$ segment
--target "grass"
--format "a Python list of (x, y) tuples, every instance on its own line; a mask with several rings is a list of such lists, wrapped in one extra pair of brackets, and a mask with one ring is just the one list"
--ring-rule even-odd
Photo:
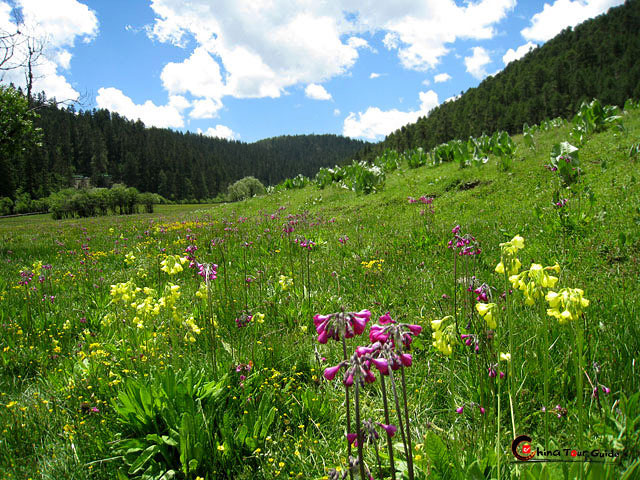
[[(627, 154), (640, 135), (640, 115), (633, 112), (624, 118), (626, 133), (606, 132), (592, 136), (579, 152), (583, 170), (578, 189), (560, 189), (557, 176), (545, 168), (553, 144), (568, 139), (568, 126), (535, 135), (536, 149), (527, 150), (517, 136), (517, 156), (509, 172), (498, 171), (495, 158), (483, 167), (460, 169), (456, 163), (410, 170), (405, 166), (389, 176), (383, 192), (362, 197), (333, 185), (321, 191), (312, 186), (233, 204), (210, 206), (160, 206), (155, 214), (57, 221), (41, 216), (0, 219), (0, 477), (10, 479), (104, 479), (139, 475), (119, 452), (118, 442), (130, 437), (148, 441), (146, 434), (171, 435), (172, 415), (182, 419), (194, 408), (206, 422), (192, 433), (206, 452), (198, 455), (195, 440), (178, 440), (193, 447), (185, 456), (199, 459), (196, 466), (186, 467), (176, 448), (166, 458), (158, 453), (149, 461), (175, 470), (176, 478), (323, 478), (335, 467), (345, 468), (343, 386), (322, 379), (322, 369), (343, 359), (339, 343), (318, 344), (311, 320), (314, 314), (371, 309), (372, 322), (389, 310), (393, 318), (425, 327), (413, 344), (413, 366), (406, 371), (417, 478), (471, 478), (477, 470), (482, 478), (497, 478), (497, 450), (501, 456), (501, 478), (546, 478), (574, 478), (576, 465), (513, 465), (510, 445), (513, 432), (506, 382), (502, 384), (500, 419), (497, 413), (497, 380), (488, 377), (486, 366), (512, 345), (512, 398), (516, 435), (529, 434), (535, 447), (599, 449), (620, 454), (603, 474), (594, 463), (585, 466), (584, 478), (619, 478), (639, 455), (638, 394), (640, 214), (637, 166)], [(499, 308), (505, 281), (493, 269), (500, 259), (500, 245), (519, 234), (526, 240), (519, 257), (523, 264), (561, 265), (559, 286), (582, 288), (590, 303), (584, 314), (584, 412), (577, 411), (576, 322), (564, 325), (549, 317), (548, 371), (542, 369), (546, 301), (527, 307), (519, 291), (510, 295), (511, 329), (502, 310), (494, 340), (486, 340), (487, 330), (472, 309), (472, 300), (465, 287), (471, 275), (490, 286)], [(197, 398), (198, 405), (166, 401), (151, 412), (147, 430), (122, 414), (122, 394), (134, 379), (161, 396), (170, 371), (185, 379), (189, 371), (202, 381), (183, 398)], [(461, 331), (480, 336), (483, 349), (479, 355), (454, 338), (452, 356), (441, 355), (430, 343), (431, 321), (454, 313), (455, 294)], [(183, 255), (188, 245), (197, 245), (196, 260), (218, 264), (218, 278), (211, 283), (211, 306), (200, 277), (185, 264), (183, 271), (170, 276), (159, 267), (166, 255)], [(453, 252), (446, 247), (456, 224), (481, 244), (482, 254), (458, 265), (455, 281)], [(111, 296), (109, 286), (128, 281), (155, 291), (133, 293), (138, 306), (148, 297), (150, 305), (165, 300), (157, 315)], [(361, 392), (362, 417), (382, 421), (380, 385), (378, 381)], [(552, 197), (556, 190), (567, 202), (568, 221), (563, 228)], [(264, 314), (264, 320), (238, 329), (235, 320), (244, 312)], [(551, 438), (544, 438), (543, 383), (548, 382), (547, 420)], [(433, 196), (434, 214), (406, 197)], [(316, 242), (310, 252), (290, 241), (298, 235)], [(25, 270), (37, 273), (27, 287), (19, 285)], [(595, 380), (612, 392), (590, 394)], [(364, 453), (372, 472), (377, 472), (371, 448)], [(280, 283), (280, 275), (293, 279), (293, 286), (285, 289)], [(180, 286), (172, 308), (169, 284)], [(402, 469), (404, 454), (400, 443), (394, 452)], [(367, 342), (366, 338), (349, 340), (349, 350)], [(284, 223), (295, 227), (289, 237), (281, 231)], [(212, 349), (217, 353), (216, 369), (212, 363)], [(498, 424), (502, 441), (496, 450)]]

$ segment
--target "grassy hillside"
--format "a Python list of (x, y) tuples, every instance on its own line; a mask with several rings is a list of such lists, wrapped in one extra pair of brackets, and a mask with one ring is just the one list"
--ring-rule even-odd
[[(579, 151), (582, 173), (572, 190), (560, 187), (558, 174), (546, 168), (552, 146), (569, 138), (569, 126), (534, 133), (535, 148), (525, 147), (520, 136), (511, 170), (499, 171), (495, 157), (479, 167), (460, 168), (453, 163), (410, 170), (406, 166), (387, 176), (385, 190), (361, 197), (334, 184), (321, 191), (312, 185), (236, 204), (191, 208), (173, 207), (157, 214), (55, 222), (43, 217), (0, 220), (0, 476), (7, 478), (344, 478), (332, 468), (346, 469), (345, 393), (340, 372), (331, 382), (321, 373), (344, 358), (340, 342), (319, 343), (312, 319), (315, 314), (371, 310), (365, 334), (345, 341), (349, 355), (357, 346), (369, 344), (370, 326), (388, 311), (393, 319), (423, 327), (412, 343), (412, 366), (394, 372), (398, 391), (405, 375), (414, 478), (637, 478), (640, 451), (640, 190), (637, 177), (638, 158), (628, 155), (640, 138), (640, 114), (637, 111), (624, 114), (625, 131), (611, 130), (591, 136)], [(546, 273), (560, 278), (554, 286), (539, 289), (542, 293), (528, 306), (523, 295), (494, 270), (501, 258), (500, 244), (522, 236), (525, 246), (516, 253), (525, 271), (532, 263), (554, 267)], [(586, 452), (592, 461), (605, 459), (607, 463), (512, 463), (513, 436), (526, 434), (537, 451), (559, 449), (561, 460), (576, 460), (562, 449)], [(400, 427), (388, 376), (385, 384), (391, 412), (385, 421), (380, 376), (359, 390), (360, 418)], [(563, 324), (548, 314), (544, 296), (563, 287), (581, 288), (590, 303)], [(391, 478), (384, 430), (378, 442), (382, 476), (371, 443), (362, 451), (374, 478)], [(448, 246), (455, 225), (471, 235), (482, 253), (457, 257)], [(208, 283), (178, 258), (189, 254), (200, 264), (217, 263), (217, 277)], [(496, 304), (493, 320), (479, 315), (474, 290), (485, 284), (486, 302)], [(394, 438), (395, 468), (407, 472), (407, 458), (399, 431)], [(350, 389), (351, 422), (355, 421), (355, 386)], [(590, 457), (592, 451), (611, 452), (611, 457)], [(433, 199), (431, 203), (409, 202), (407, 197)]]

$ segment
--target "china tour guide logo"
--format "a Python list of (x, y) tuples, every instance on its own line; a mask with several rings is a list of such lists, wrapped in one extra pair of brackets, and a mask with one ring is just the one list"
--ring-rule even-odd
[(532, 452), (532, 448), (530, 442), (532, 441), (531, 437), (526, 435), (522, 435), (517, 437), (513, 440), (511, 448), (513, 454), (518, 460), (522, 461), (526, 461), (531, 460), (535, 456), (535, 452)]
[(550, 450), (535, 450), (531, 443), (533, 439), (526, 435), (520, 435), (513, 440), (511, 447), (512, 452), (516, 459), (516, 463), (528, 462), (532, 463), (543, 462), (586, 462), (603, 463), (608, 459), (614, 459), (620, 456), (620, 452), (595, 449), (589, 450), (580, 450), (572, 448), (562, 448)]

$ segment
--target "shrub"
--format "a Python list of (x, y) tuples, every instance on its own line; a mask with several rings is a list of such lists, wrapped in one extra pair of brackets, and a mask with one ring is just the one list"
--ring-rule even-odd
[(264, 186), (256, 177), (248, 176), (236, 182), (228, 187), (228, 197), (229, 201), (238, 201), (255, 196), (260, 196), (265, 194), (266, 190)]

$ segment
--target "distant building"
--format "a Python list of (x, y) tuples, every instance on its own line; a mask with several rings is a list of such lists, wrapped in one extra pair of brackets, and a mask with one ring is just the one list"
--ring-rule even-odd
[(85, 189), (90, 188), (91, 185), (90, 178), (85, 176), (79, 175), (74, 175), (72, 178), (72, 184), (74, 188), (79, 189)]

